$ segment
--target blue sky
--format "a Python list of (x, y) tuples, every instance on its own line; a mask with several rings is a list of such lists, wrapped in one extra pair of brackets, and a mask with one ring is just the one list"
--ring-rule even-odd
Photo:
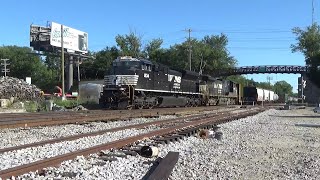
[[(95, 51), (100, 50), (107, 46), (115, 45), (114, 37), (118, 34), (127, 34), (131, 28), (141, 35), (145, 44), (153, 38), (163, 38), (165, 47), (184, 41), (187, 35), (183, 30), (190, 27), (193, 31), (191, 37), (200, 38), (206, 35), (225, 33), (229, 38), (229, 51), (238, 61), (238, 66), (263, 65), (304, 65), (304, 57), (299, 53), (291, 53), (290, 44), (297, 42), (291, 31), (292, 27), (305, 27), (311, 24), (312, 16), (311, 0), (219, 0), (200, 0), (196, 1), (186, 0), (161, 0), (156, 1), (144, 0), (123, 0), (111, 1), (93, 0), (89, 1), (63, 0), (48, 1), (32, 0), (25, 1), (15, 0), (9, 0), (1, 2), (0, 15), (1, 28), (0, 33), (0, 44), (5, 45), (29, 46), (29, 24), (46, 25), (47, 21), (54, 21), (89, 33), (89, 49)], [(268, 75), (274, 78), (272, 82), (284, 80), (292, 84), (296, 92), (298, 75), (271, 74), (267, 75), (248, 75), (247, 77), (259, 81), (266, 81)], [(315, 20), (318, 21), (318, 10), (320, 4), (319, 0), (315, 0)]]

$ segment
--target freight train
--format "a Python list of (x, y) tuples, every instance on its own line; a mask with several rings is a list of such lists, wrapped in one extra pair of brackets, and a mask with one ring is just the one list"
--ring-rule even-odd
[(196, 72), (184, 70), (175, 70), (161, 64), (154, 63), (148, 60), (132, 58), (133, 57), (120, 57), (113, 61), (111, 70), (107, 73), (104, 79), (104, 87), (99, 100), (100, 105), (114, 109), (148, 108), (159, 107), (175, 107), (208, 105), (229, 104), (236, 104), (238, 101), (239, 93), (237, 84), (230, 81), (216, 79), (207, 75), (200, 75)]
[(242, 101), (247, 104), (251, 104), (253, 103), (260, 104), (263, 102), (268, 102), (266, 103), (272, 102), (276, 102), (279, 98), (279, 96), (273, 91), (259, 88), (255, 87), (244, 87), (243, 90)]
[(240, 85), (231, 81), (214, 78), (208, 75), (199, 75), (199, 73), (185, 70), (173, 69), (161, 64), (155, 63), (148, 60), (129, 57), (120, 57), (113, 61), (112, 67), (106, 74), (104, 78), (104, 85), (103, 90), (100, 95), (99, 104), (110, 109), (129, 109), (136, 108), (138, 109), (160, 107), (183, 107), (228, 104), (238, 104), (241, 99), (241, 90)]

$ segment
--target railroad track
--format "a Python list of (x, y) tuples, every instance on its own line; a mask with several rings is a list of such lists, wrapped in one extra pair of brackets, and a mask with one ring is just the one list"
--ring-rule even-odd
[[(50, 158), (11, 168), (0, 171), (0, 177), (4, 179), (30, 172), (31, 171), (40, 171), (44, 168), (49, 166), (53, 166), (57, 165), (66, 160), (74, 159), (76, 157), (81, 155), (86, 156), (90, 154), (96, 153), (102, 150), (115, 149), (122, 148), (126, 146), (131, 145), (140, 140), (147, 138), (158, 140), (162, 138), (164, 139), (168, 139), (168, 136), (177, 136), (190, 135), (196, 132), (197, 129), (202, 128), (206, 128), (214, 126), (218, 124), (237, 119), (256, 114), (265, 110), (266, 109), (260, 108), (255, 109), (250, 109), (243, 112), (233, 113), (222, 113), (202, 115), (194, 116), (186, 118), (179, 118), (154, 122), (152, 122), (157, 124), (149, 123), (134, 125), (112, 129), (108, 130), (112, 132), (117, 131), (122, 129), (131, 128), (142, 128), (153, 125), (167, 124), (167, 126), (163, 126), (161, 129), (153, 130), (149, 132), (116, 140), (114, 141), (98, 145), (88, 148), (65, 154), (60, 155)], [(0, 150), (2, 153), (14, 150), (14, 148), (19, 149), (28, 147), (38, 146), (42, 143), (54, 143), (55, 140), (51, 140), (49, 141), (36, 143), (32, 145), (29, 145), (17, 147), (13, 147), (9, 149)], [(64, 139), (60, 139), (57, 141), (63, 141), (81, 138), (81, 134), (80, 136), (66, 137)], [(93, 136), (100, 133), (105, 133), (103, 132), (96, 132), (89, 135)], [(89, 134), (85, 134), (84, 136), (86, 136)]]
[(0, 129), (9, 128), (29, 127), (58, 125), (74, 123), (79, 123), (97, 121), (106, 121), (128, 119), (132, 118), (145, 117), (152, 117), (162, 115), (170, 115), (194, 113), (198, 113), (204, 111), (209, 111), (227, 107), (221, 107), (215, 106), (213, 107), (204, 107), (182, 108), (164, 108), (154, 109), (132, 110), (112, 110), (104, 111), (100, 110), (80, 112), (76, 112), (38, 113), (24, 113), (4, 114), (0, 114)]
[(123, 130), (136, 128), (137, 129), (143, 128), (154, 125), (159, 125), (161, 128), (168, 127), (180, 124), (184, 122), (191, 121), (201, 120), (203, 118), (207, 118), (214, 117), (220, 115), (227, 115), (230, 113), (224, 112), (218, 112), (214, 113), (210, 113), (201, 115), (194, 115), (192, 116), (175, 118), (171, 119), (161, 120), (149, 122), (144, 123), (118, 127), (104, 130), (97, 131), (89, 133), (86, 133), (70, 136), (54, 139), (43, 141), (27, 144), (11, 147), (0, 149), (0, 153), (4, 153), (6, 152), (18, 150), (31, 147), (41, 146), (47, 144), (51, 144), (60, 142), (65, 141), (69, 141), (82, 138), (84, 137), (95, 136), (110, 132), (114, 132)]

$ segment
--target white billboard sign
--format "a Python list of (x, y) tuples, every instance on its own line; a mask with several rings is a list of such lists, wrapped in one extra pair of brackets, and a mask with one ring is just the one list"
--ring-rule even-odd
[[(84, 32), (68, 27), (63, 25), (63, 36), (64, 48), (75, 51), (86, 53), (88, 52), (88, 34)], [(61, 24), (56, 23), (52, 21), (51, 28), (50, 45), (57, 47), (61, 47)]]

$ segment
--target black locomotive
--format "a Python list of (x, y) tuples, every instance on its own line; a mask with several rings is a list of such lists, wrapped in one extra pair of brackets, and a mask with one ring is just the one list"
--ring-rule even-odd
[(112, 69), (107, 73), (104, 79), (104, 87), (99, 100), (99, 103), (105, 107), (116, 109), (146, 108), (161, 107), (185, 107), (207, 105), (230, 104), (235, 104), (238, 102), (239, 92), (239, 86), (231, 81), (216, 79), (207, 75), (200, 75), (196, 72), (184, 70), (175, 70), (161, 64), (153, 63), (149, 60), (139, 59), (128, 57), (120, 57), (113, 61)]

